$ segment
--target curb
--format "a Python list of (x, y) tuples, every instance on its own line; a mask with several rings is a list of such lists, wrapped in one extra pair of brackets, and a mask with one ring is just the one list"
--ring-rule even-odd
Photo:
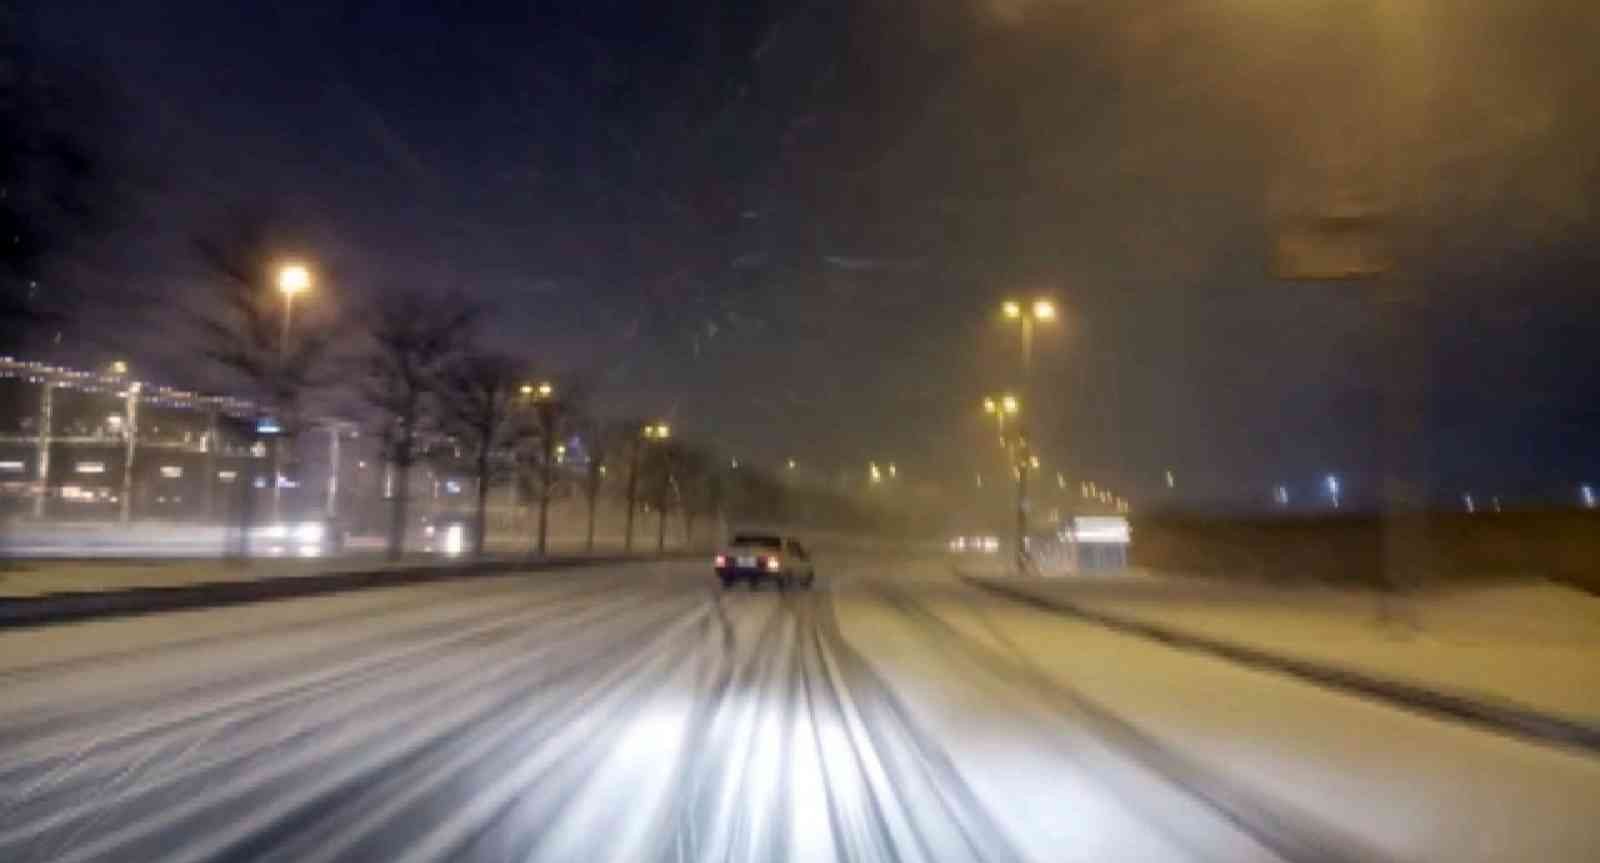
[(1600, 727), (1511, 704), (1446, 691), (1314, 661), (1308, 661), (1117, 614), (1090, 609), (1069, 602), (1040, 596), (1024, 589), (983, 578), (961, 575), (961, 579), (986, 591), (1051, 612), (1073, 616), (1124, 633), (1140, 636), (1176, 648), (1206, 653), (1253, 668), (1289, 675), (1327, 688), (1378, 700), (1436, 718), (1443, 718), (1530, 741), (1560, 745), (1600, 756)]
[(594, 565), (692, 559), (681, 555), (658, 556), (591, 556), (428, 565), (386, 570), (333, 571), (314, 575), (269, 577), (255, 580), (195, 583), (184, 585), (101, 591), (56, 593), (0, 600), (0, 631), (179, 610), (228, 606), (386, 587), (405, 586), (454, 579), (498, 575), (516, 572), (559, 570)]

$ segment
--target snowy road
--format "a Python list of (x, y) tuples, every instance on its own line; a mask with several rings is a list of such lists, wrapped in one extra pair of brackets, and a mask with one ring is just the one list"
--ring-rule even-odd
[(456, 582), (7, 633), (0, 645), (0, 861), (846, 860), (1227, 861), (1591, 860), (1600, 843), (1600, 759), (1454, 725), (1098, 628), (979, 592), (926, 563), (825, 562), (815, 592), (714, 591), (704, 565), (636, 565)]

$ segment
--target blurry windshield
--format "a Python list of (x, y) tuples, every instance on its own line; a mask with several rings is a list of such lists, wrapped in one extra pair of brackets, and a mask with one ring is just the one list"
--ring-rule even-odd
[(1400, 861), (1594, 863), (1600, 827), (1600, 0), (515, 0), (348, 2), (0, 2), (0, 861), (278, 860), (283, 861)]

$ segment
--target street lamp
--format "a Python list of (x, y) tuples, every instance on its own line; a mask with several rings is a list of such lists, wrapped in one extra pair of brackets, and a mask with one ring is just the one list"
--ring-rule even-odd
[[(1037, 468), (1039, 463), (1037, 457), (1030, 454), (1025, 436), (1019, 433), (1008, 439), (1005, 432), (1006, 417), (1014, 417), (1020, 413), (1020, 401), (1014, 394), (1006, 394), (985, 397), (982, 403), (984, 412), (995, 417), (1001, 445), (1005, 453), (1007, 464), (1017, 482), (1016, 509), (1016, 560), (1019, 573), (1026, 570), (1027, 492), (1027, 475), (1030, 468)], [(1014, 303), (1007, 303), (1003, 308), (1009, 316), (1014, 306), (1017, 315), (1021, 315), (1021, 308)]]
[(1036, 323), (1052, 323), (1057, 320), (1058, 310), (1054, 300), (1041, 296), (1025, 306), (1022, 302), (1014, 300), (1004, 300), (1001, 305), (1002, 318), (1007, 321), (1016, 321), (1020, 323), (1022, 368), (1025, 376), (1031, 367), (1033, 328)]
[(280, 267), (277, 276), (277, 288), (285, 296), (284, 314), (280, 346), (280, 352), (285, 358), (287, 355), (294, 297), (310, 288), (312, 281), (310, 271), (303, 265), (296, 263), (289, 263)]
[(995, 417), (999, 437), (1002, 447), (1006, 446), (1005, 425), (1007, 416), (1016, 416), (1020, 410), (1020, 403), (1014, 395), (1005, 394), (998, 396), (988, 396), (983, 399), (982, 406), (985, 413)]
[(648, 442), (662, 442), (670, 439), (671, 429), (666, 422), (657, 421), (644, 424), (640, 429), (638, 437), (634, 440), (630, 455), (629, 472), (627, 484), (627, 511), (625, 517), (624, 540), (624, 553), (631, 553), (633, 542), (633, 525), (637, 502), (638, 478), (642, 447)]

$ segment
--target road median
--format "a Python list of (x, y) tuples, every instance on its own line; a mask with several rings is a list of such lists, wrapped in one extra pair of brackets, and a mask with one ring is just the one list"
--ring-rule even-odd
[(35, 627), (107, 618), (296, 598), (368, 589), (412, 585), (454, 579), (613, 564), (685, 559), (690, 555), (676, 554), (664, 556), (616, 555), (579, 555), (542, 558), (513, 558), (334, 569), (305, 574), (287, 575), (269, 570), (256, 577), (240, 577), (236, 571), (223, 579), (93, 590), (79, 590), (0, 598), (0, 629)]

